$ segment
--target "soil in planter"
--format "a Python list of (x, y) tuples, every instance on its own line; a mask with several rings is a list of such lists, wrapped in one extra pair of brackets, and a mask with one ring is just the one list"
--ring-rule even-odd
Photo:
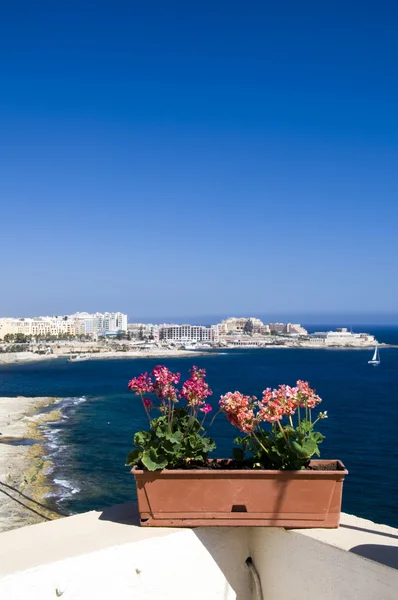
[(307, 470), (326, 471), (342, 471), (345, 469), (336, 461), (330, 461), (329, 463), (323, 464), (310, 465), (306, 467)]
[[(225, 459), (213, 460), (209, 459), (205, 463), (198, 461), (194, 461), (186, 462), (177, 467), (166, 469), (169, 470), (233, 470), (270, 470), (263, 468), (253, 468), (253, 462), (248, 460), (244, 461), (240, 461), (231, 459)], [(344, 470), (337, 461), (329, 461), (325, 464), (306, 465), (305, 469), (314, 471), (339, 471)]]

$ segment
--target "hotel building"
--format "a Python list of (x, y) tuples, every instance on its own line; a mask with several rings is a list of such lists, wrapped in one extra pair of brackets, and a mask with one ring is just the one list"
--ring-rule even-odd
[(218, 327), (216, 326), (207, 327), (203, 326), (185, 325), (161, 325), (159, 328), (159, 339), (161, 340), (179, 342), (183, 343), (188, 342), (217, 342), (219, 338), (218, 333)]
[(0, 318), (0, 339), (4, 339), (7, 334), (13, 335), (18, 334), (35, 337), (53, 336), (57, 337), (65, 334), (70, 336), (81, 335), (94, 335), (106, 333), (116, 333), (119, 331), (127, 331), (127, 315), (119, 312), (117, 313), (97, 313), (93, 314), (85, 313), (77, 313), (73, 315), (62, 316), (46, 316), (31, 318)]

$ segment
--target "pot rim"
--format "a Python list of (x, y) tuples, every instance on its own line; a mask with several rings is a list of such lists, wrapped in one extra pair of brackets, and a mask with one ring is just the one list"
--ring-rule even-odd
[[(312, 477), (318, 477), (322, 475), (332, 475), (336, 476), (337, 474), (346, 476), (349, 473), (342, 461), (338, 459), (315, 459), (310, 461), (310, 464), (329, 463), (337, 463), (341, 469), (335, 470), (288, 470), (254, 469), (221, 469), (217, 470), (205, 469), (165, 469), (154, 471), (145, 470), (134, 466), (130, 472), (134, 475), (162, 475), (162, 477), (185, 476), (199, 475), (202, 476), (206, 475), (213, 477), (219, 475), (241, 475), (246, 477), (250, 474), (289, 475)], [(213, 459), (216, 461), (229, 459)]]

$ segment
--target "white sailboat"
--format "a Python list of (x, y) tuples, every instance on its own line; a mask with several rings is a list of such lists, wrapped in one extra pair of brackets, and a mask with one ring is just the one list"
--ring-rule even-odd
[(378, 346), (376, 346), (374, 351), (373, 358), (367, 362), (370, 364), (374, 366), (378, 366), (380, 363), (380, 358), (379, 353)]

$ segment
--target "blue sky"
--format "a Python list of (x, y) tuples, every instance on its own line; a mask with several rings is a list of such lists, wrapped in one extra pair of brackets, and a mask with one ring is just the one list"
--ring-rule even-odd
[(296, 315), (371, 314), (398, 321), (397, 235), (398, 87), (398, 8), (395, 2), (333, 2), (196, 1), (17, 2), (2, 5), (0, 23), (0, 129), (1, 275), (0, 315), (60, 314), (80, 310), (125, 310), (130, 318), (226, 314)]

